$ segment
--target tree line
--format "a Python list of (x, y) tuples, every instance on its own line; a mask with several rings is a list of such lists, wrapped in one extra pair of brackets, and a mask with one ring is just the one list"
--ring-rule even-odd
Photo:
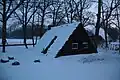
[[(106, 39), (106, 48), (107, 46), (107, 32), (108, 27), (115, 26), (120, 30), (120, 17), (119, 19), (120, 13), (119, 15), (120, 9), (120, 1), (118, 0), (79, 0), (1, 0), (0, 3), (0, 17), (1, 15), (0, 21), (2, 24), (2, 40), (3, 52), (5, 52), (6, 37), (7, 31), (7, 24), (9, 20), (13, 18), (21, 25), (23, 32), (24, 40), (24, 44), (26, 48), (28, 48), (26, 40), (27, 38), (27, 29), (28, 25), (31, 25), (31, 32), (33, 44), (34, 47), (34, 35), (37, 27), (39, 26), (39, 28), (38, 28), (41, 34), (45, 33), (44, 32), (43, 29), (44, 29), (47, 22), (46, 19), (48, 19), (52, 22), (51, 23), (50, 25), (54, 27), (65, 23), (71, 23), (75, 21), (77, 21), (81, 22), (84, 26), (91, 25), (95, 25), (96, 29), (95, 35), (98, 36), (99, 34), (99, 30), (101, 26), (105, 29)], [(92, 5), (96, 5), (98, 6), (98, 10), (97, 14), (89, 10), (92, 6)], [(9, 30), (17, 28), (17, 26), (13, 26), (13, 28), (9, 26)], [(97, 18), (97, 23), (95, 20), (96, 16)], [(38, 24), (38, 26), (34, 26), (37, 24)]]

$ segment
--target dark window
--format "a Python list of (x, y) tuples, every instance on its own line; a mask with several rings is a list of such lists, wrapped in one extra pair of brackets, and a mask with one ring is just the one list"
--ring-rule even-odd
[(86, 45), (85, 44), (84, 49), (88, 49), (88, 45)]
[(88, 42), (83, 42), (82, 44), (84, 45), (84, 49), (87, 49), (88, 47)]
[(88, 45), (88, 42), (83, 42), (84, 45)]
[(72, 49), (78, 49), (78, 43), (72, 43)]

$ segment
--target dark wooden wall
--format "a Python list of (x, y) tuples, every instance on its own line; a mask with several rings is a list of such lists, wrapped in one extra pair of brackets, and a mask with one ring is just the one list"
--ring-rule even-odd
[[(77, 28), (76, 26), (76, 28), (70, 36), (68, 40), (68, 42), (67, 40), (62, 48), (61, 48), (56, 56), (56, 58), (60, 56), (70, 55), (81, 54), (82, 54), (97, 53), (97, 49), (95, 47), (92, 43), (87, 33), (83, 27), (82, 24), (79, 24)], [(72, 43), (78, 43), (78, 49), (72, 49)], [(88, 42), (88, 48), (86, 49), (83, 47), (87, 46), (82, 44), (84, 42)]]

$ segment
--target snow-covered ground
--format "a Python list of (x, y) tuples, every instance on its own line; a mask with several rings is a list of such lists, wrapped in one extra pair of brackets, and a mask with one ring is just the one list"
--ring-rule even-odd
[[(21, 44), (19, 43), (23, 44), (24, 43), (23, 39), (6, 39), (8, 44)], [(32, 39), (27, 39), (27, 43), (32, 43)], [(2, 39), (0, 39), (0, 44), (2, 44)]]
[[(48, 55), (41, 54), (41, 50), (39, 49), (41, 46), (39, 42), (38, 43), (33, 49), (33, 47), (29, 47), (29, 49), (25, 49), (24, 47), (7, 47), (7, 51), (6, 53), (2, 53), (0, 47), (0, 59), (7, 58), (8, 56), (12, 56), (16, 58), (6, 63), (0, 63), (0, 80), (120, 80), (120, 55), (117, 54), (119, 53), (115, 53), (113, 52), (100, 49), (98, 49), (99, 53), (95, 54), (96, 53), (91, 54), (66, 56), (57, 58), (52, 57)], [(19, 61), (20, 63), (20, 65), (16, 66), (12, 66), (12, 62), (14, 62), (15, 61)], [(36, 59), (40, 59), (41, 62), (39, 63), (34, 63), (34, 59), (35, 61)]]
[[(60, 26), (56, 28), (54, 28), (45, 33), (43, 37), (39, 40), (37, 44), (34, 48), (31, 46), (27, 49), (23, 46), (18, 46), (6, 47), (6, 53), (2, 53), (2, 47), (0, 47), (0, 59), (8, 60), (8, 57), (14, 57), (14, 59), (13, 60), (9, 60), (9, 62), (5, 63), (0, 62), (0, 80), (120, 80), (120, 56), (118, 52), (115, 52), (111, 50), (104, 50), (99, 48), (98, 51), (98, 53), (89, 54), (85, 54), (77, 55), (67, 56), (56, 58), (54, 58), (57, 52), (64, 44), (64, 43), (72, 33), (76, 27), (77, 25), (77, 23), (73, 24), (68, 24)], [(47, 56), (46, 54), (42, 54), (41, 52), (50, 42), (54, 36), (57, 36), (58, 38), (48, 50)], [(21, 43), (21, 40), (13, 40), (9, 39), (8, 42), (9, 43), (18, 42), (16, 43)], [(14, 62), (16, 61), (20, 62), (20, 65), (13, 66), (12, 63)], [(40, 60), (40, 62), (33, 62), (36, 60)]]

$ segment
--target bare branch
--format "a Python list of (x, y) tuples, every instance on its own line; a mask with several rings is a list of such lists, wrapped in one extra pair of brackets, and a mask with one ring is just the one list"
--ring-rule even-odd
[(42, 17), (42, 15), (38, 12), (36, 13)]
[(111, 25), (111, 24), (114, 25), (119, 28), (119, 27), (116, 23), (112, 21), (113, 22), (108, 23)]
[(16, 12), (14, 12), (18, 19), (19, 19), (20, 23), (24, 24), (23, 23), (22, 20)]
[(59, 4), (58, 8), (57, 8), (56, 12), (57, 14), (59, 10), (62, 4), (63, 3)]
[[(32, 13), (27, 22), (27, 25), (28, 23), (37, 10), (37, 7), (33, 13)], [(38, 7), (40, 4), (39, 2)]]
[(1, 19), (0, 22), (3, 22)]
[(0, 2), (1, 5), (4, 5), (2, 4), (4, 3)]
[(14, 11), (22, 4), (24, 4), (22, 3), (26, 0), (21, 0), (18, 5), (14, 8), (6, 18), (6, 20), (8, 20)]
[[(37, 8), (36, 8), (29, 18), (26, 24), (28, 24), (30, 20), (37, 10)], [(40, 3), (39, 1), (39, 4), (36, 6), (39, 7)]]
[(28, 12), (31, 10), (34, 5), (33, 5), (28, 8)]
[(0, 12), (1, 15), (4, 15), (2, 14), (4, 13)]
[(57, 22), (57, 27), (59, 24), (65, 16), (65, 13), (60, 19), (58, 23)]
[[(120, 4), (119, 3), (115, 4), (114, 8), (113, 5), (113, 0), (112, 1), (110, 6), (110, 10), (107, 10), (106, 12), (106, 16), (107, 16), (105, 20), (107, 20), (111, 17), (113, 10), (117, 8)], [(105, 11), (104, 10), (104, 12), (105, 12)]]
[(84, 19), (86, 18), (83, 19), (83, 24), (87, 23), (88, 20), (89, 22), (89, 16), (88, 18)]
[(8, 8), (6, 12), (6, 15), (9, 11), (12, 3), (12, 0), (10, 0), (10, 2)]
[(48, 14), (52, 12), (47, 12), (44, 14)]
[(37, 7), (41, 9), (41, 11), (43, 11), (43, 8), (41, 6)]
[(28, 7), (30, 2), (30, 0), (26, 2), (27, 6), (26, 4), (26, 13), (28, 13), (30, 11), (31, 7), (30, 8)]

